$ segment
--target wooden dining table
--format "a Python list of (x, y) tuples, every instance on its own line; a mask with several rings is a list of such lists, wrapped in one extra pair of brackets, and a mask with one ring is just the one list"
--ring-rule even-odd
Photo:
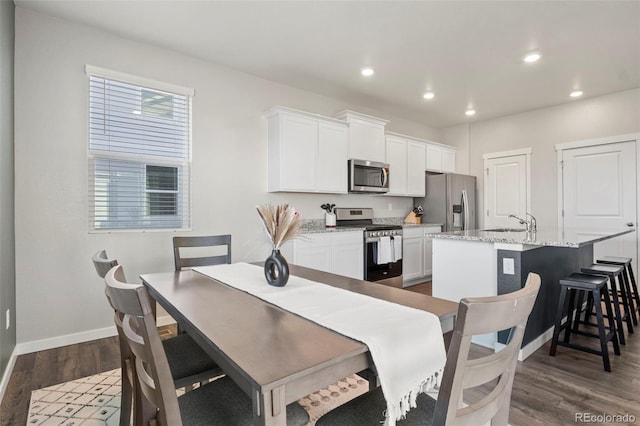
[[(143, 274), (141, 278), (149, 293), (252, 399), (255, 425), (286, 425), (286, 405), (355, 373), (375, 371), (367, 345), (347, 337), (197, 272), (191, 269), (177, 272)], [(439, 317), (444, 334), (452, 330), (458, 304), (418, 293), (319, 271), (290, 264), (291, 275), (433, 313)]]

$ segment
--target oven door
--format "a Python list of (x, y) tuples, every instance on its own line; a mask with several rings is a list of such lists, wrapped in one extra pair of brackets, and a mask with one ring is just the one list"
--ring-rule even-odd
[(390, 285), (395, 287), (402, 288), (402, 259), (397, 261), (383, 264), (377, 264), (377, 252), (376, 250), (377, 240), (373, 240), (365, 243), (365, 272), (364, 277), (365, 281), (377, 282), (383, 284)]

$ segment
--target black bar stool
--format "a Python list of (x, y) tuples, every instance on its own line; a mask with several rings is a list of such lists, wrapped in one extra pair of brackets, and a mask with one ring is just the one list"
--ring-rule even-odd
[[(607, 276), (609, 279), (615, 317), (608, 318), (610, 322), (615, 320), (620, 344), (626, 345), (623, 326), (623, 321), (626, 321), (629, 334), (633, 334), (633, 328), (627, 296), (625, 283), (623, 279), (622, 274), (625, 269), (624, 266), (617, 265), (597, 264), (593, 264), (588, 267), (580, 269), (582, 273), (586, 274)], [(591, 303), (588, 303), (586, 318), (588, 319), (592, 311)], [(621, 311), (619, 302), (621, 297), (624, 310), (624, 315)], [(582, 303), (581, 299), (578, 308), (581, 308)], [(590, 298), (588, 302), (594, 302)]]
[(632, 318), (633, 322), (637, 327), (640, 314), (640, 297), (632, 266), (631, 267), (632, 258), (616, 257), (607, 256), (597, 260), (597, 263), (619, 265), (626, 267), (623, 276), (627, 284), (628, 297), (630, 301), (630, 307), (632, 310)]
[[(575, 302), (577, 292), (583, 297), (585, 292), (592, 295), (594, 301), (599, 301), (604, 298), (606, 311), (609, 318), (614, 318), (611, 307), (611, 302), (607, 287), (608, 277), (575, 273), (559, 281), (561, 287), (552, 341), (550, 349), (550, 355), (555, 356), (558, 346), (563, 346), (589, 353), (599, 355), (603, 358), (604, 371), (611, 372), (610, 360), (608, 350), (608, 341), (612, 342), (615, 355), (621, 355), (614, 321), (608, 321), (608, 327), (605, 326), (601, 303), (594, 303), (596, 314), (596, 324), (591, 323), (586, 320), (579, 322), (585, 325), (598, 327), (598, 335), (577, 330), (572, 321), (580, 321), (580, 309), (576, 309)], [(599, 339), (600, 345), (600, 351), (570, 342), (571, 333)], [(562, 329), (566, 329), (563, 340), (559, 341), (559, 335)], [(562, 317), (567, 314), (567, 321), (562, 325)]]

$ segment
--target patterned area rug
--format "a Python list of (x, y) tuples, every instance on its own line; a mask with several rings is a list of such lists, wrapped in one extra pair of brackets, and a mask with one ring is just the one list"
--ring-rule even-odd
[[(47, 426), (52, 425), (81, 426), (110, 426), (119, 424), (120, 406), (120, 368), (95, 375), (33, 391), (31, 397), (27, 425)], [(319, 417), (330, 410), (360, 395), (368, 390), (368, 382), (357, 375), (353, 375), (298, 401), (308, 412), (311, 420), (308, 426), (312, 426)]]

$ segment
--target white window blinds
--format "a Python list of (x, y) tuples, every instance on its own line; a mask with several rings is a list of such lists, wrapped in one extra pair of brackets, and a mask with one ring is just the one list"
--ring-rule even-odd
[(191, 96), (183, 93), (174, 93), (154, 87), (139, 84), (139, 79), (134, 83), (93, 74), (89, 72), (89, 218), (90, 230), (143, 229), (163, 228), (184, 229), (190, 227), (190, 215), (191, 109)]

